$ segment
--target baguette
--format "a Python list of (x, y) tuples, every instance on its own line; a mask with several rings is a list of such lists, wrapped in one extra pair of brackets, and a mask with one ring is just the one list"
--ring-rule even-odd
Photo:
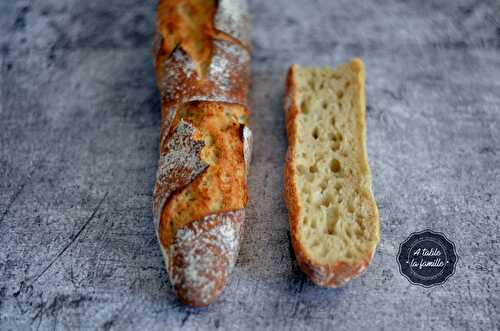
[(361, 59), (353, 59), (350, 63), (341, 65), (337, 69), (323, 68), (302, 68), (293, 64), (288, 73), (285, 98), (286, 124), (289, 144), (285, 168), (285, 199), (288, 210), (292, 244), (299, 266), (312, 281), (320, 286), (335, 287), (341, 286), (364, 271), (373, 257), (380, 235), (378, 210), (371, 189), (371, 178), (365, 144), (365, 118), (364, 67)]
[(249, 113), (247, 99), (250, 71), (249, 20), (245, 0), (159, 0), (157, 12), (157, 30), (153, 44), (153, 52), (157, 81), (161, 99), (160, 155), (154, 192), (153, 211), (156, 232), (171, 284), (180, 300), (192, 306), (206, 306), (215, 300), (222, 292), (237, 258), (247, 199), (247, 176), (251, 151), (251, 132), (247, 125)]

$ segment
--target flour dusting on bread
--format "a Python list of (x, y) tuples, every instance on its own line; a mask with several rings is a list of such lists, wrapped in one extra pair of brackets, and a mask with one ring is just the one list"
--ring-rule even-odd
[(160, 158), (154, 195), (154, 209), (155, 227), (171, 283), (180, 301), (193, 306), (205, 306), (214, 301), (222, 292), (236, 261), (247, 199), (247, 176), (250, 159), (252, 135), (247, 123), (249, 114), (247, 98), (250, 75), (249, 18), (245, 0), (160, 0), (158, 5), (157, 30), (153, 45), (153, 51), (157, 82), (161, 97), (162, 113), (160, 140)]
[(241, 229), (241, 220), (244, 216), (244, 211), (240, 210), (222, 215), (209, 215), (177, 231), (174, 242), (170, 247), (170, 258), (168, 262), (171, 270), (177, 268), (178, 272), (169, 272), (171, 282), (175, 289), (183, 293), (182, 298), (188, 302), (196, 300), (200, 305), (206, 305), (213, 301), (222, 290), (225, 283), (235, 264), (239, 245)]
[(240, 45), (223, 40), (213, 40), (213, 55), (208, 68), (207, 77), (200, 77), (195, 69), (196, 64), (181, 47), (176, 48), (169, 57), (159, 55), (156, 60), (157, 74), (157, 83), (162, 97), (166, 105), (170, 105), (197, 100), (218, 101), (247, 105), (247, 89), (250, 73), (250, 53)]
[(181, 121), (176, 128), (175, 132), (171, 136), (166, 145), (164, 154), (160, 156), (158, 167), (154, 196), (154, 214), (155, 228), (158, 233), (160, 220), (160, 216), (166, 201), (174, 191), (188, 184), (205, 170), (208, 166), (200, 157), (201, 151), (205, 145), (203, 141), (197, 141), (193, 139), (194, 127), (188, 123)]

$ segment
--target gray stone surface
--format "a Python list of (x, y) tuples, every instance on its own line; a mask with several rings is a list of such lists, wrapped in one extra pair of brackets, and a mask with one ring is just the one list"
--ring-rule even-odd
[[(155, 5), (154, 1), (115, 0), (0, 1), (0, 328), (1, 330), (43, 329), (190, 330), (218, 329), (367, 330), (376, 329), (491, 330), (500, 328), (499, 238), (500, 196), (500, 5), (498, 1), (319, 1), (251, 0), (253, 19), (253, 83), (251, 93), (255, 149), (250, 181), (250, 201), (243, 245), (232, 280), (220, 300), (206, 309), (188, 309), (178, 302), (169, 286), (153, 230), (151, 200), (157, 160), (160, 112), (150, 51)], [(340, 290), (314, 287), (299, 271), (290, 250), (286, 210), (283, 202), (282, 171), (286, 143), (282, 106), (284, 72), (291, 63), (334, 65), (358, 55), (366, 61), (368, 146), (375, 195), (381, 210), (382, 239), (372, 265), (364, 275)], [(426, 228), (445, 232), (455, 243), (461, 258), (455, 275), (443, 286), (427, 289), (412, 285), (399, 274), (396, 257), (399, 244), (412, 232)]]

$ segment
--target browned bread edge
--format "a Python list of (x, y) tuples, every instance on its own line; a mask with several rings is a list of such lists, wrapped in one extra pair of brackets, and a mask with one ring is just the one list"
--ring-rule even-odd
[(295, 120), (299, 110), (298, 106), (295, 102), (295, 95), (298, 89), (294, 83), (293, 76), (296, 69), (296, 65), (292, 65), (288, 71), (286, 82), (284, 100), (286, 127), (289, 145), (286, 153), (284, 173), (284, 191), (285, 203), (288, 211), (291, 240), (297, 262), (302, 271), (308, 276), (311, 281), (318, 285), (326, 287), (340, 287), (350, 280), (360, 275), (366, 269), (373, 258), (375, 250), (373, 250), (367, 255), (365, 259), (353, 265), (350, 265), (344, 262), (339, 262), (335, 264), (320, 264), (313, 261), (308, 257), (303, 246), (298, 237), (299, 212), (298, 193), (293, 180), (295, 169), (294, 164), (296, 127)]

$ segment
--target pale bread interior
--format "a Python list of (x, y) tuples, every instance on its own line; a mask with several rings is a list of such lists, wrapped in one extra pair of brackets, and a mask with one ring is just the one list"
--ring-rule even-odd
[(299, 109), (296, 119), (296, 129), (293, 180), (296, 185), (299, 206), (298, 237), (308, 257), (316, 263), (333, 265), (340, 261), (352, 264), (370, 259), (379, 240), (379, 227), (378, 212), (371, 189), (371, 177), (366, 154), (365, 135), (364, 69), (361, 60), (355, 59), (351, 63), (342, 65), (335, 69), (327, 68), (303, 68), (296, 66), (294, 81), (296, 86), (295, 103)]

